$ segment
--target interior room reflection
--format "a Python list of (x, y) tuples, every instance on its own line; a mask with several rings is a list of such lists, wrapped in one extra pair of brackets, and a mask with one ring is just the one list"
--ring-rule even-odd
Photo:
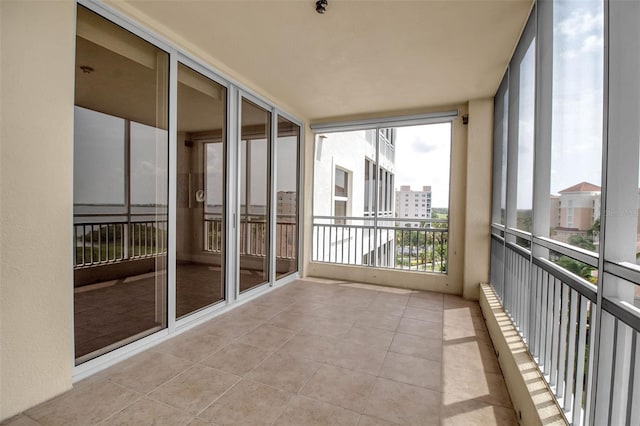
[(74, 139), (74, 234), (75, 248), (74, 269), (75, 347), (76, 363), (83, 362), (164, 328), (167, 324), (166, 299), (167, 286), (166, 271), (168, 174), (168, 54), (86, 9), (79, 6), (77, 19)]
[(224, 299), (225, 219), (225, 192), (226, 88), (180, 63), (178, 69), (177, 194), (176, 217), (176, 316), (179, 318)]
[(269, 187), (270, 165), (271, 113), (244, 98), (241, 107), (240, 175), (240, 223), (239, 248), (240, 254), (239, 289), (243, 292), (268, 282), (269, 278), (269, 229), (268, 225), (270, 192)]

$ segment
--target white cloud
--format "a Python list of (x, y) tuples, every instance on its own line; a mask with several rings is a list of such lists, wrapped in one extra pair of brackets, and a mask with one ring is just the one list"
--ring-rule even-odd
[(601, 35), (589, 35), (584, 41), (582, 45), (581, 51), (585, 53), (594, 52), (599, 52), (603, 49), (604, 43), (604, 37)]
[(596, 32), (602, 32), (603, 24), (603, 17), (602, 13), (594, 13), (591, 11), (582, 9), (584, 10), (576, 10), (571, 13), (570, 16), (563, 20), (558, 25), (561, 33), (569, 37), (576, 38), (584, 36), (584, 35)]
[(395, 182), (396, 189), (403, 185), (408, 185), (415, 190), (422, 189), (423, 186), (432, 186), (432, 207), (447, 207), (449, 203), (449, 188), (451, 145), (451, 123), (443, 123), (433, 125), (402, 127), (397, 129), (397, 136), (395, 152), (395, 171), (396, 175)]

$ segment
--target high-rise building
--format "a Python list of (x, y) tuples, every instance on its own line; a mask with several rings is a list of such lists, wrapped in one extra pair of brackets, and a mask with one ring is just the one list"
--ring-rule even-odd
[[(314, 214), (320, 225), (328, 225), (314, 235), (313, 247), (319, 247), (317, 260), (327, 262), (337, 262), (359, 265), (371, 265), (375, 256), (377, 266), (388, 266), (393, 264), (395, 257), (394, 231), (382, 233), (376, 238), (373, 233), (363, 227), (370, 226), (373, 230), (373, 216), (380, 218), (395, 218), (393, 193), (395, 174), (395, 128), (381, 128), (376, 135), (376, 129), (342, 132), (329, 132), (318, 137), (315, 149), (313, 205)], [(379, 222), (380, 225), (393, 226), (393, 222)], [(379, 155), (375, 154), (377, 143), (379, 144)]]
[(401, 227), (410, 225), (414, 227), (419, 227), (421, 222), (431, 218), (432, 214), (432, 195), (431, 186), (423, 186), (421, 190), (411, 190), (410, 186), (406, 185), (401, 185), (400, 190), (396, 190), (396, 209), (397, 217), (402, 218), (407, 218), (421, 221), (414, 221), (401, 223)]
[(560, 196), (552, 196), (550, 206), (551, 227), (554, 233), (554, 239), (565, 242), (568, 242), (571, 237), (575, 235), (586, 236), (593, 223), (600, 215), (601, 187), (587, 182), (582, 182), (559, 191)]

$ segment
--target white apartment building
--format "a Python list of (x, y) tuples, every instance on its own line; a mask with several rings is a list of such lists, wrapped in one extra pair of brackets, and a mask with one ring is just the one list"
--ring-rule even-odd
[(294, 191), (278, 191), (277, 196), (277, 214), (282, 216), (295, 215), (297, 212), (297, 193)]
[(369, 130), (329, 133), (319, 136), (315, 146), (313, 207), (314, 215), (314, 228), (313, 243), (316, 255), (313, 260), (351, 264), (372, 264), (374, 255), (377, 253), (376, 265), (387, 266), (394, 262), (394, 232), (379, 233), (376, 241), (374, 237), (372, 218), (375, 214), (377, 201), (378, 217), (394, 217), (394, 149), (395, 129), (379, 129), (380, 154), (376, 165), (376, 130)]
[[(400, 190), (396, 190), (395, 197), (395, 201), (397, 217), (423, 220), (430, 219), (432, 215), (432, 195), (431, 186), (423, 186), (421, 190), (411, 190), (411, 187), (407, 185), (401, 185)], [(400, 225), (405, 226), (410, 225), (414, 227), (419, 227), (421, 222), (405, 222)]]
[(600, 217), (600, 210), (601, 190), (600, 186), (592, 184), (588, 182), (582, 182), (560, 191), (558, 196), (551, 196), (550, 210), (551, 226), (554, 231), (554, 239), (568, 243), (570, 237), (574, 235), (579, 235), (586, 236), (588, 231), (594, 223), (595, 219)]

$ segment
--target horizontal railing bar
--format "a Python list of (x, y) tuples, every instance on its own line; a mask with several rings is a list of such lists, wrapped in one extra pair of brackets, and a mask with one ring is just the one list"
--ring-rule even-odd
[(640, 285), (640, 266), (627, 262), (622, 262), (618, 263), (605, 261), (604, 267), (604, 271), (611, 274), (628, 281), (636, 285)]
[(629, 326), (633, 328), (636, 332), (640, 332), (640, 309), (628, 303), (613, 299), (603, 297), (602, 304), (601, 303), (602, 309), (606, 311)]
[[(445, 233), (450, 230), (447, 228), (401, 228), (390, 226), (384, 226), (378, 225), (377, 229), (397, 231), (398, 232), (415, 232), (438, 233)], [(359, 229), (374, 229), (374, 227), (370, 225), (356, 225), (334, 224), (313, 224), (314, 227), (346, 228)]]
[(519, 254), (523, 257), (528, 258), (531, 256), (531, 252), (528, 250), (516, 244), (511, 242), (506, 242), (506, 246)]
[(595, 286), (577, 275), (574, 274), (546, 259), (538, 257), (534, 257), (532, 262), (556, 278), (560, 279), (565, 284), (577, 291), (580, 294), (586, 297), (591, 301), (595, 303), (597, 299), (597, 290)]
[(531, 241), (533, 235), (529, 232), (524, 231), (514, 228), (508, 227), (503, 231), (506, 233), (519, 237), (528, 241)]
[(74, 226), (88, 226), (95, 225), (95, 226), (104, 225), (102, 226), (116, 224), (121, 225), (129, 223), (136, 224), (165, 224), (169, 221), (165, 220), (156, 221), (154, 220), (133, 220), (129, 221), (123, 220), (125, 221), (120, 221), (98, 222), (89, 222), (75, 223), (74, 221)]
[(491, 234), (491, 238), (501, 243), (504, 243), (505, 241), (504, 237), (501, 236), (496, 234)]
[(497, 223), (492, 223), (491, 225), (492, 229), (494, 229), (501, 232), (504, 232), (505, 228), (505, 226), (501, 224)]
[(168, 213), (160, 214), (156, 212), (147, 212), (143, 213), (139, 212), (128, 212), (130, 213), (125, 212), (111, 213), (74, 213), (73, 216), (76, 217), (110, 217), (143, 216), (168, 216)]
[(589, 265), (597, 268), (598, 264), (598, 254), (587, 250), (561, 242), (544, 237), (534, 237), (533, 243), (557, 252)]
[[(379, 221), (381, 218), (383, 221), (406, 222), (415, 222), (448, 223), (448, 219), (422, 218), (405, 218), (395, 217), (378, 216)], [(360, 217), (354, 216), (313, 216), (313, 220), (319, 219), (336, 220), (334, 219), (345, 220), (365, 220), (369, 221), (373, 220), (376, 216), (364, 216)]]

